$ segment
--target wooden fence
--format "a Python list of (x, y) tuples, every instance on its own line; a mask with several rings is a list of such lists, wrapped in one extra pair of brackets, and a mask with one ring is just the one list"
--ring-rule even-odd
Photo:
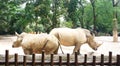
[(9, 59), (9, 55), (10, 57), (9, 52), (10, 51), (6, 50), (5, 55), (5, 59), (4, 60), (0, 60), (0, 66), (2, 65), (3, 66), (11, 66), (9, 65), (18, 66), (20, 65), (25, 66), (29, 66), (27, 65), (34, 66), (38, 65), (41, 66), (55, 66), (53, 65), (58, 66), (64, 66), (62, 65), (67, 66), (90, 66), (88, 65), (93, 66), (97, 66), (95, 65), (100, 66), (106, 66), (104, 65), (111, 66), (120, 66), (120, 55), (116, 55), (115, 57), (117, 58), (113, 61), (112, 59), (113, 55), (112, 57), (112, 52), (109, 52), (109, 56), (107, 56), (107, 59), (109, 60), (105, 61), (105, 57), (102, 53), (99, 59), (97, 61), (96, 58), (98, 56), (92, 56), (92, 57), (88, 62), (88, 55), (85, 54), (83, 58), (83, 60), (84, 61), (79, 61), (82, 60), (82, 59), (79, 59), (77, 54), (76, 52), (73, 56), (74, 58), (75, 59), (71, 61), (71, 55), (70, 54), (66, 54), (66, 60), (61, 60), (65, 57), (61, 56), (57, 56), (58, 58), (58, 60), (54, 61), (54, 56), (52, 53), (50, 56), (50, 60), (48, 61), (45, 60), (45, 56), (46, 56), (43, 51), (41, 55), (41, 60), (37, 60), (36, 62), (36, 55), (35, 54), (31, 55), (31, 60), (27, 61), (26, 55), (23, 55), (23, 57), (22, 61), (19, 61), (18, 57), (20, 56), (17, 54), (13, 55), (14, 58), (11, 62)]

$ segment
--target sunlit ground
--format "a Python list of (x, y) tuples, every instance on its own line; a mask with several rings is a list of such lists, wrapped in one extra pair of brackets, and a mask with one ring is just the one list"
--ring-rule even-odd
[[(81, 54), (84, 54), (82, 55), (86, 54), (91, 55), (89, 54), (96, 55), (102, 55), (100, 54), (108, 55), (109, 52), (112, 52), (114, 56), (115, 55), (120, 54), (120, 50), (119, 52), (120, 48), (120, 37), (118, 38), (118, 42), (111, 42), (113, 41), (113, 37), (111, 36), (98, 36), (100, 37), (95, 37), (96, 42), (101, 43), (103, 44), (99, 47), (97, 51), (92, 50), (88, 45), (89, 44), (85, 44), (81, 46), (81, 51), (80, 49)], [(9, 54), (13, 54), (18, 53), (20, 55), (24, 55), (23, 51), (21, 47), (19, 48), (12, 48), (12, 44), (14, 40), (15, 42), (16, 38), (15, 36), (11, 36), (7, 35), (5, 36), (0, 36), (0, 54), (5, 54), (5, 50), (9, 50)], [(62, 46), (63, 51), (66, 55), (68, 53), (72, 54), (74, 46), (66, 47), (67, 46)], [(60, 48), (58, 54), (61, 54), (61, 51)]]

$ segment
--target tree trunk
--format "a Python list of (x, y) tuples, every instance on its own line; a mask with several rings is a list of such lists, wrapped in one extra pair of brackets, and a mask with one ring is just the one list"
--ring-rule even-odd
[(79, 18), (80, 23), (81, 21), (81, 27), (84, 28), (84, 7), (82, 1), (83, 0), (80, 0), (79, 4), (81, 5), (81, 10), (82, 8), (81, 13), (82, 13), (81, 16), (83, 17)]
[(117, 19), (117, 9), (116, 8), (120, 0), (112, 0), (114, 10), (113, 13), (113, 17), (114, 15), (113, 19), (114, 17), (113, 22), (113, 42), (118, 42), (118, 35), (117, 28), (118, 30), (117, 24), (118, 26)]
[(53, 25), (52, 23), (52, 29), (58, 27), (59, 27), (60, 24), (57, 19), (57, 14), (58, 4), (58, 0), (53, 0), (53, 12), (52, 21)]
[(117, 19), (115, 19), (117, 18), (113, 19), (113, 42), (117, 42), (118, 41), (118, 37), (117, 26)]
[(94, 35), (98, 34), (96, 32), (96, 14), (95, 5), (95, 1), (97, 0), (90, 0), (93, 10), (93, 32), (96, 34)]

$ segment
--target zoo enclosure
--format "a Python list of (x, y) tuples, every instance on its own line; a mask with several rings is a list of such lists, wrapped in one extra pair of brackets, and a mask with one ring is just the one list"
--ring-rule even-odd
[[(75, 60), (71, 61), (70, 62), (71, 56), (72, 55), (68, 54), (66, 56), (67, 59), (63, 61), (63, 59), (62, 61), (63, 56), (58, 56), (58, 60), (56, 61), (52, 60), (54, 59), (54, 54), (51, 54), (50, 57), (50, 61), (46, 61), (45, 58), (46, 55), (45, 55), (43, 51), (41, 55), (41, 60), (37, 60), (37, 62), (35, 58), (36, 56), (37, 55), (33, 54), (31, 56), (32, 59), (29, 61), (27, 61), (26, 55), (23, 56), (23, 60), (21, 61), (19, 61), (18, 57), (20, 56), (18, 54), (14, 54), (14, 60), (13, 61), (9, 61), (9, 52), (7, 49), (5, 52), (5, 57), (4, 61), (2, 60), (0, 60), (0, 66), (3, 65), (8, 66), (12, 65), (17, 66), (21, 65), (25, 66), (29, 65), (34, 66), (38, 65), (45, 66), (49, 66), (47, 65), (51, 66), (55, 66), (53, 65), (59, 66), (63, 66), (64, 65), (69, 66), (74, 65), (72, 66), (77, 66), (81, 65), (86, 66), (88, 65), (95, 66), (97, 65), (102, 66), (106, 65), (111, 66), (115, 65), (116, 66), (120, 66), (120, 55), (116, 55), (115, 58), (116, 56), (116, 60), (114, 61), (112, 61), (112, 56), (113, 58), (112, 53), (113, 52), (109, 52), (108, 61), (103, 60), (105, 59), (105, 57), (102, 53), (99, 60), (101, 61), (97, 61), (96, 58), (96, 56), (92, 56), (92, 57), (91, 61), (86, 60), (88, 59), (88, 55), (85, 54), (83, 58), (83, 62), (79, 61), (78, 62), (78, 57), (77, 52), (73, 55), (74, 59)], [(80, 58), (79, 60), (81, 60)]]

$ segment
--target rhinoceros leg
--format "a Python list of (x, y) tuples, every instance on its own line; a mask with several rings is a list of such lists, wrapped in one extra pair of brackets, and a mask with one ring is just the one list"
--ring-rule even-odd
[(59, 46), (54, 52), (54, 54), (58, 54), (58, 52)]
[(78, 55), (79, 53), (80, 55), (80, 50), (81, 44), (76, 44), (74, 50), (73, 51), (73, 55), (76, 51)]
[(78, 55), (80, 55), (80, 48), (77, 52)]
[(24, 54), (29, 55), (33, 53), (32, 50), (26, 49), (24, 49)]

